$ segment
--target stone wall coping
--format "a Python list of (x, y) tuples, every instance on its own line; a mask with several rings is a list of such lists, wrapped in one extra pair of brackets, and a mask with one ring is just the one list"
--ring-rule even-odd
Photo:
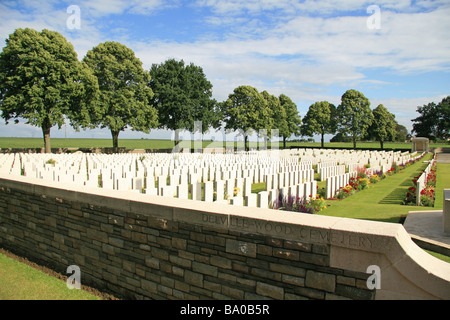
[[(30, 193), (44, 195), (48, 198), (60, 198), (64, 200), (80, 202), (100, 207), (105, 207), (163, 221), (183, 222), (196, 224), (214, 229), (222, 229), (244, 233), (265, 235), (286, 240), (331, 245), (330, 266), (358, 272), (365, 272), (368, 265), (379, 265), (385, 274), (384, 278), (389, 278), (388, 274), (398, 274), (410, 285), (423, 291), (416, 296), (431, 298), (450, 299), (450, 264), (431, 256), (416, 245), (401, 224), (297, 213), (267, 209), (212, 203), (149, 195), (132, 192), (92, 188), (70, 184), (61, 185), (60, 183), (27, 177), (17, 176), (0, 177), (0, 186)], [(385, 281), (386, 287), (381, 297), (406, 297), (409, 293), (396, 294), (398, 284), (409, 287), (394, 281), (390, 284)]]

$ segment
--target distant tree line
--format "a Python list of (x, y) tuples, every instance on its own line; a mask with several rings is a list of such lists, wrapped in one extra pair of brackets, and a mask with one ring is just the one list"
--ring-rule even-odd
[[(336, 107), (326, 101), (317, 102), (310, 106), (306, 115), (302, 121), (295, 103), (286, 95), (275, 96), (266, 91), (259, 92), (256, 88), (246, 85), (235, 88), (225, 101), (219, 102), (212, 98), (212, 85), (207, 79), (201, 67), (171, 58), (160, 64), (153, 64), (149, 70), (144, 70), (141, 62), (131, 49), (120, 43), (109, 41), (100, 44), (88, 51), (85, 57), (80, 62), (72, 45), (58, 32), (46, 30), (40, 31), (26, 28), (15, 30), (6, 41), (6, 45), (0, 54), (0, 105), (1, 115), (7, 123), (12, 119), (17, 123), (19, 118), (25, 119), (27, 123), (42, 129), (44, 140), (45, 152), (50, 152), (50, 130), (57, 125), (60, 129), (67, 119), (74, 130), (100, 128), (110, 129), (114, 149), (118, 148), (119, 133), (127, 129), (148, 133), (155, 128), (175, 130), (175, 144), (179, 141), (178, 130), (207, 132), (211, 128), (217, 129), (223, 126), (226, 130), (237, 131), (243, 135), (246, 148), (248, 150), (248, 137), (254, 133), (265, 139), (271, 138), (272, 132), (277, 132), (285, 148), (287, 139), (293, 136), (309, 136), (320, 134), (323, 147), (325, 134), (339, 134), (335, 137), (349, 138), (355, 147), (358, 140), (370, 138), (379, 141), (382, 149), (384, 141), (392, 141), (404, 131), (395, 118), (382, 104), (371, 111), (369, 100), (361, 93), (352, 89), (343, 94), (340, 105)], [(438, 124), (436, 132), (448, 131), (448, 117)], [(196, 121), (202, 121), (201, 129), (195, 126)], [(420, 119), (414, 130), (420, 130)], [(445, 103), (448, 111), (448, 98)]]

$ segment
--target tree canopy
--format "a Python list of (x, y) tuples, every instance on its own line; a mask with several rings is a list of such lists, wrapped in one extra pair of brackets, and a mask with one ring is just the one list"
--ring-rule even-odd
[(356, 141), (365, 135), (373, 120), (373, 116), (369, 100), (360, 92), (351, 88), (343, 94), (341, 98), (341, 103), (337, 108), (338, 129), (342, 134), (348, 133), (351, 135), (353, 143), (353, 147), (356, 148)]
[(271, 129), (267, 127), (267, 120), (272, 118), (272, 111), (268, 106), (264, 97), (255, 87), (244, 85), (236, 88), (221, 105), (223, 117), (223, 121), (225, 124), (225, 129), (239, 131), (244, 137), (244, 142), (246, 150), (248, 150), (247, 142), (249, 134), (250, 136), (255, 131)]
[(380, 142), (380, 148), (383, 149), (385, 141), (393, 141), (395, 138), (397, 130), (397, 123), (395, 120), (395, 115), (389, 112), (384, 105), (380, 104), (373, 111), (373, 121), (371, 125), (368, 130), (369, 135), (373, 137), (376, 140)]
[[(281, 104), (279, 98), (265, 90), (260, 93), (266, 104), (267, 111), (269, 116), (263, 119), (258, 125), (258, 130), (266, 130), (260, 132), (263, 133), (268, 137), (272, 138), (272, 130), (278, 130), (278, 137), (288, 133), (286, 133), (288, 129), (287, 122), (287, 116), (284, 108)], [(266, 138), (263, 142), (267, 142)]]
[(412, 120), (413, 124), (413, 128), (412, 132), (417, 134), (417, 136), (430, 138), (431, 139), (446, 139), (450, 137), (450, 95), (437, 104), (433, 102), (430, 103), (421, 107), (417, 107), (417, 111), (420, 115), (420, 116)]
[(396, 126), (396, 128), (395, 141), (400, 142), (405, 142), (405, 140), (409, 139), (410, 135), (410, 134), (407, 128), (404, 126), (397, 123)]
[(155, 128), (158, 123), (158, 118), (157, 111), (150, 102), (154, 94), (148, 84), (150, 81), (150, 74), (143, 69), (141, 61), (137, 58), (132, 50), (124, 45), (117, 42), (112, 42), (108, 41), (100, 44), (88, 51), (83, 61), (89, 66), (98, 80), (100, 95), (99, 101), (97, 107), (91, 110), (93, 126), (100, 126), (100, 128), (108, 128), (112, 135), (114, 149), (118, 149), (118, 139), (119, 133), (129, 127), (133, 130), (149, 133), (151, 128)]
[(6, 39), (6, 46), (0, 54), (0, 108), (2, 112), (2, 117), (7, 121), (14, 117), (16, 123), (22, 118), (27, 120), (27, 123), (41, 128), (43, 133), (45, 153), (49, 153), (51, 149), (50, 142), (50, 131), (53, 126), (61, 127), (68, 117), (74, 127), (90, 121), (89, 109), (96, 103), (98, 86), (95, 78), (89, 70), (79, 61), (72, 45), (59, 33), (45, 29), (40, 32), (28, 28), (18, 29)]
[(300, 116), (298, 111), (297, 106), (291, 99), (291, 98), (284, 94), (280, 94), (279, 98), (281, 106), (284, 110), (286, 115), (286, 130), (280, 132), (283, 138), (283, 147), (286, 148), (286, 139), (293, 135), (299, 135), (301, 132), (301, 128), (302, 120)]
[(187, 130), (193, 133), (196, 121), (201, 121), (202, 125), (202, 133), (207, 131), (211, 127), (218, 127), (220, 117), (218, 113), (216, 100), (212, 99), (212, 85), (207, 79), (202, 68), (191, 63), (186, 66), (183, 60), (179, 61), (174, 59), (170, 59), (160, 64), (153, 64), (150, 70), (151, 78), (149, 85), (154, 92), (154, 96), (152, 100), (154, 107), (158, 110), (160, 127), (171, 130), (175, 130), (175, 144), (179, 142), (178, 130)]
[(302, 134), (306, 136), (311, 136), (315, 134), (321, 134), (321, 147), (324, 147), (324, 134), (334, 134), (336, 131), (336, 125), (337, 125), (335, 117), (336, 115), (336, 107), (332, 104), (327, 101), (319, 101), (321, 102), (316, 102), (310, 106), (306, 115), (303, 119)]

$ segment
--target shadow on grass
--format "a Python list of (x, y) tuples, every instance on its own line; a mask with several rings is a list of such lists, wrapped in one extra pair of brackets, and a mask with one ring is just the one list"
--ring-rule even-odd
[(406, 196), (408, 189), (402, 188), (396, 188), (389, 194), (380, 201), (379, 204), (399, 205), (403, 204), (402, 203), (402, 202)]

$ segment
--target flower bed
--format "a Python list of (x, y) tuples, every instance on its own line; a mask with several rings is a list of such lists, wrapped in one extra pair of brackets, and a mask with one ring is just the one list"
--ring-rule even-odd
[(422, 158), (426, 154), (424, 153), (419, 156), (414, 158), (407, 161), (403, 164), (397, 164), (394, 162), (389, 170), (385, 173), (381, 172), (382, 171), (372, 173), (371, 175), (368, 175), (368, 170), (365, 168), (358, 168), (358, 174), (356, 178), (351, 178), (349, 184), (339, 189), (333, 200), (341, 200), (346, 198), (352, 195), (357, 192), (365, 189), (370, 187), (369, 184), (375, 184), (389, 176), (393, 175), (400, 172), (406, 168), (410, 166)]
[(430, 164), (430, 168), (424, 169), (420, 175), (415, 177), (412, 181), (412, 186), (408, 188), (408, 191), (404, 200), (402, 203), (405, 205), (417, 205), (418, 201), (417, 197), (418, 191), (418, 181), (424, 173), (425, 174), (428, 170), (428, 174), (426, 175), (425, 182), (424, 186), (420, 189), (420, 200), (419, 202), (420, 206), (434, 207), (435, 199), (436, 175), (437, 165), (434, 161)]
[(357, 177), (350, 178), (350, 183), (345, 186), (340, 188), (333, 199), (341, 200), (346, 198), (354, 194), (359, 191), (370, 188), (370, 184), (374, 184), (384, 179), (387, 176), (381, 172), (376, 172), (370, 175), (367, 174), (367, 170), (363, 169), (358, 169), (358, 173)]
[(324, 198), (317, 195), (314, 198), (311, 194), (307, 200), (303, 198), (292, 196), (291, 195), (283, 196), (281, 193), (279, 197), (272, 205), (271, 208), (277, 210), (289, 211), (305, 213), (312, 214), (320, 212), (327, 208)]

